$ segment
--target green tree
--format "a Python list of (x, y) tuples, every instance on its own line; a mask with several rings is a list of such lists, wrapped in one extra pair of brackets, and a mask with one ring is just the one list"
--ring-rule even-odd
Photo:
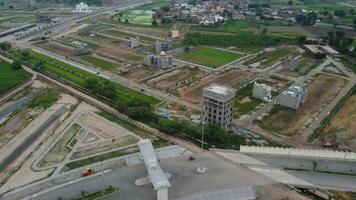
[(115, 86), (112, 82), (106, 81), (102, 86), (100, 91), (100, 95), (101, 94), (106, 97), (110, 99), (115, 99), (117, 96), (117, 94)]
[(12, 46), (9, 42), (3, 42), (1, 43), (0, 44), (0, 49), (4, 51), (10, 50)]
[(83, 86), (87, 89), (93, 92), (98, 92), (101, 86), (100, 85), (100, 84), (97, 79), (93, 78), (88, 78), (90, 79), (86, 79), (84, 82)]
[(14, 61), (12, 64), (12, 68), (16, 70), (23, 68), (22, 67), (20, 62), (18, 61)]
[(152, 24), (153, 26), (157, 26), (158, 24), (156, 19), (153, 19)]

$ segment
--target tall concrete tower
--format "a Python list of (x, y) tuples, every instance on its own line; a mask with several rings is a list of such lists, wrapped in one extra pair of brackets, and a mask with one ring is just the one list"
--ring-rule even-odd
[(233, 116), (233, 110), (235, 93), (235, 89), (219, 84), (214, 83), (204, 88), (203, 89), (203, 95), (204, 99), (203, 108), (203, 122), (213, 122), (218, 124), (227, 129), (230, 129)]

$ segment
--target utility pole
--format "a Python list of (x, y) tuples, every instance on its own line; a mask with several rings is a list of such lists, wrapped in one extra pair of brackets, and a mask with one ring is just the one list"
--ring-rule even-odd
[(201, 130), (202, 134), (201, 143), (201, 149), (200, 162), (200, 166), (195, 170), (200, 174), (202, 174), (206, 172), (207, 171), (207, 167), (203, 166), (203, 159), (204, 143), (204, 127), (205, 123), (203, 120), (201, 123), (202, 128), (201, 126)]

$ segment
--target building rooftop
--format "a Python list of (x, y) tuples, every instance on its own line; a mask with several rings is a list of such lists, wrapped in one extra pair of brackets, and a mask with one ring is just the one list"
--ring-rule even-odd
[(171, 185), (166, 176), (160, 167), (153, 148), (151, 141), (149, 139), (139, 140), (138, 145), (140, 150), (146, 166), (147, 168), (148, 174), (153, 186), (156, 191), (161, 189), (170, 187)]
[(218, 94), (223, 95), (227, 95), (231, 93), (234, 93), (235, 92), (234, 89), (233, 89), (229, 87), (214, 83), (204, 88), (207, 92), (208, 91)]

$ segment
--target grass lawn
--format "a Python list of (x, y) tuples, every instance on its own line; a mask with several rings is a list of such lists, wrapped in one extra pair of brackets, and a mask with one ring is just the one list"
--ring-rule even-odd
[(293, 52), (292, 49), (288, 48), (281, 48), (271, 52), (267, 52), (260, 55), (255, 58), (244, 63), (245, 65), (249, 65), (254, 63), (259, 62), (261, 63), (261, 66), (265, 66), (265, 67), (270, 65), (274, 62), (283, 57), (284, 57)]
[[(29, 52), (29, 57), (25, 59), (22, 54), (20, 50), (15, 50), (8, 52), (12, 55), (18, 58), (18, 59), (27, 60), (27, 62), (33, 65), (40, 63), (42, 63), (41, 70), (52, 74), (60, 79), (64, 79), (72, 83), (83, 87), (85, 80), (90, 78), (95, 79), (101, 82), (110, 81), (101, 77), (100, 77), (95, 74), (85, 71), (63, 62), (49, 57), (45, 55), (39, 53), (28, 49), (22, 51), (25, 51)], [(160, 102), (159, 100), (153, 97), (144, 94), (138, 91), (133, 90), (123, 85), (119, 84), (115, 82), (111, 82), (115, 87), (117, 94), (117, 101), (126, 104), (130, 103), (135, 98), (139, 99), (150, 104), (156, 104)]]
[(202, 65), (204, 65), (212, 68), (216, 68), (222, 65), (230, 62), (242, 57), (242, 54), (234, 53), (216, 49), (201, 47), (203, 48), (195, 48), (187, 52), (178, 55), (178, 58), (187, 61)]
[(30, 108), (41, 108), (45, 109), (51, 106), (52, 104), (58, 100), (60, 95), (59, 92), (53, 89), (46, 89), (35, 96), (27, 105)]
[(0, 94), (5, 92), (12, 88), (13, 87), (19, 84), (25, 80), (30, 78), (31, 76), (31, 74), (26, 71), (22, 69), (20, 69), (16, 70), (12, 68), (12, 64), (4, 62), (0, 62)]
[(101, 68), (102, 69), (109, 70), (114, 68), (115, 66), (115, 64), (111, 62), (107, 61), (103, 59), (98, 58), (94, 56), (86, 55), (82, 56), (81, 55), (81, 59), (92, 64), (97, 67)]

